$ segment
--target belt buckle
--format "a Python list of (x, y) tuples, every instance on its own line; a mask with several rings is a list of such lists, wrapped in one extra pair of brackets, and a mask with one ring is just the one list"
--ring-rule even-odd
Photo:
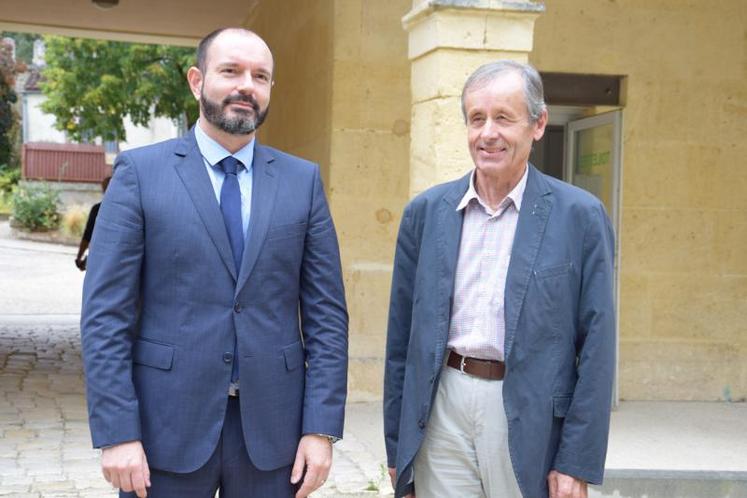
[(461, 356), (459, 369), (462, 374), (466, 374), (466, 372), (464, 370), (465, 365), (466, 361), (466, 356)]
[(228, 394), (229, 397), (238, 397), (239, 393), (239, 387), (238, 383), (231, 382), (229, 385)]

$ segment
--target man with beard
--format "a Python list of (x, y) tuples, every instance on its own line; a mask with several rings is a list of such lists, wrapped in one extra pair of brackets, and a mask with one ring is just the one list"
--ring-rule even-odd
[(186, 75), (193, 94), (200, 103), (200, 120), (185, 137), (125, 152), (116, 160), (113, 178), (100, 211), (90, 253), (84, 289), (81, 330), (93, 446), (101, 448), (104, 477), (125, 497), (187, 498), (230, 497), (304, 497), (324, 483), (331, 464), (333, 440), (342, 437), (347, 365), (347, 316), (336, 235), (323, 190), (318, 165), (256, 143), (255, 133), (267, 114), (273, 80), (273, 57), (264, 40), (248, 30), (231, 28), (214, 31), (199, 43), (196, 65)]

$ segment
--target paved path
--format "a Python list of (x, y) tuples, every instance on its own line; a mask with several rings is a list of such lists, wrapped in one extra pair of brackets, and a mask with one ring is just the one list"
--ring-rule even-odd
[[(74, 267), (75, 248), (9, 239), (7, 222), (0, 226), (0, 497), (108, 498), (117, 496), (100, 475), (98, 451), (91, 449), (84, 394), (78, 323), (83, 275)], [(349, 404), (345, 438), (336, 445), (332, 472), (326, 484), (314, 497), (391, 496), (391, 489), (384, 471), (384, 448), (381, 440), (380, 403)]]
[(98, 469), (98, 453), (91, 449), (86, 417), (78, 342), (75, 325), (10, 325), (0, 325), (0, 485), (0, 496), (27, 497), (51, 496), (60, 497), (102, 497), (112, 495)]
[(80, 309), (83, 274), (73, 265), (77, 249), (72, 247), (50, 244), (14, 240), (7, 238), (8, 228), (7, 222), (0, 222), (0, 321), (11, 315), (36, 317), (54, 315), (78, 316)]
[[(27, 497), (87, 498), (116, 496), (100, 475), (98, 451), (91, 449), (86, 414), (78, 327), (75, 323), (47, 325), (42, 322), (47, 318), (15, 317), (5, 318), (0, 327), (0, 496)], [(378, 434), (378, 403), (350, 404), (349, 428), (344, 439), (335, 446), (333, 471), (325, 487), (312, 496), (319, 497), (386, 496), (391, 489), (385, 479), (382, 456), (383, 449), (373, 440)]]

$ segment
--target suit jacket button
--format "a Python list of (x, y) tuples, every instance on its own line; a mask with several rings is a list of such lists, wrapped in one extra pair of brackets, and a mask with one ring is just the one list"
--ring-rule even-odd
[(420, 429), (424, 429), (426, 424), (425, 423), (423, 420), (420, 420), (418, 423), (418, 425)]
[(242, 309), (242, 308), (239, 302), (236, 302), (234, 306), (234, 310), (236, 313), (240, 313)]
[(233, 354), (229, 352), (227, 352), (223, 354), (223, 361), (226, 363), (231, 363), (233, 359)]

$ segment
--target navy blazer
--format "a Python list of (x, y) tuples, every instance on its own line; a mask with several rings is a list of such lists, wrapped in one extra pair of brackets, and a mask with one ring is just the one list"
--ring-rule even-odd
[[(96, 223), (85, 282), (81, 326), (90, 426), (95, 448), (132, 440), (142, 440), (151, 467), (181, 473), (198, 470), (212, 454), (222, 429), (233, 361), (240, 361), (240, 405), (246, 446), (254, 466), (265, 471), (292, 464), (301, 434), (322, 433), (342, 437), (347, 380), (347, 328), (348, 324), (337, 240), (317, 165), (256, 143), (253, 166), (253, 190), (249, 233), (240, 269), (236, 268), (218, 202), (192, 131), (184, 137), (121, 153)], [(238, 358), (233, 357), (235, 334), (238, 339)]]
[[(503, 393), (509, 433), (509, 449), (515, 474), (524, 498), (548, 497), (547, 475), (552, 468), (592, 483), (601, 483), (606, 455), (614, 367), (615, 317), (613, 301), (613, 279), (614, 240), (611, 225), (599, 200), (585, 191), (542, 174), (530, 165), (506, 280), (505, 305), (506, 334), (504, 346), (506, 366)], [(456, 207), (470, 185), (468, 174), (461, 179), (434, 187), (416, 197), (405, 209), (396, 247), (388, 327), (384, 397), (384, 424), (388, 465), (397, 469), (396, 497), (411, 491), (412, 463), (423, 439), (439, 379), (447, 344), (462, 218)]]

